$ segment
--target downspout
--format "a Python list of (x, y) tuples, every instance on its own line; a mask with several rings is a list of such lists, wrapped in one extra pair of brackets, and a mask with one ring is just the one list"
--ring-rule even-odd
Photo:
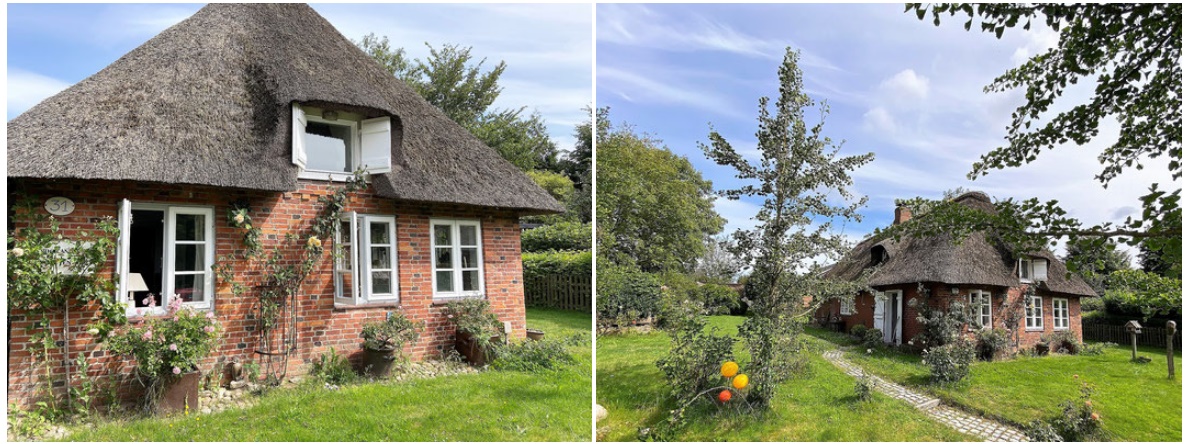
[(65, 305), (65, 316), (63, 325), (64, 341), (64, 357), (66, 369), (66, 377), (65, 384), (68, 407), (72, 405), (72, 400), (70, 387), (72, 379), (72, 369), (70, 355), (70, 344), (71, 336), (69, 331), (70, 327), (69, 316), (69, 297), (67, 297)]

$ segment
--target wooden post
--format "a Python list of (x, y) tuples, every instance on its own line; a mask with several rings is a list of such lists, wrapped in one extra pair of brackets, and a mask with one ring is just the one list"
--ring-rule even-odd
[(1170, 380), (1174, 378), (1174, 358), (1173, 354), (1174, 336), (1176, 329), (1176, 323), (1173, 321), (1169, 321), (1166, 326), (1167, 333), (1166, 337), (1167, 341), (1167, 354), (1168, 376)]

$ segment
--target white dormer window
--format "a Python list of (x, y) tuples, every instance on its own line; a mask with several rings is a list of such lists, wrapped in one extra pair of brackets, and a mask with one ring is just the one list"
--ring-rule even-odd
[(302, 168), (299, 178), (322, 180), (345, 180), (354, 170), (361, 169), (372, 174), (389, 172), (391, 163), (391, 117), (365, 119), (360, 115), (347, 112), (293, 104), (292, 162)]
[(1018, 259), (1018, 275), (1021, 282), (1026, 283), (1032, 282), (1032, 269), (1031, 271), (1032, 259), (1022, 257)]
[(1018, 268), (1017, 270), (1019, 278), (1022, 283), (1043, 282), (1047, 280), (1048, 272), (1048, 260), (1043, 258), (1035, 258), (1023, 257), (1018, 259)]

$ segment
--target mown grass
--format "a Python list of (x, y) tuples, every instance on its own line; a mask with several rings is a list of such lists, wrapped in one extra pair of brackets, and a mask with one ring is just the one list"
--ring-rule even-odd
[[(254, 407), (224, 411), (209, 415), (196, 415), (114, 421), (75, 430), (64, 439), (72, 441), (590, 441), (591, 346), (581, 346), (576, 351), (577, 364), (542, 373), (487, 371), (475, 374), (406, 381), (352, 385), (333, 391), (311, 384), (273, 391), (261, 398)], [(561, 337), (573, 334), (591, 335), (591, 314), (555, 310), (527, 309), (527, 325)]]
[(965, 380), (951, 386), (934, 386), (929, 384), (929, 370), (918, 355), (901, 353), (886, 349), (877, 349), (870, 355), (863, 347), (847, 352), (849, 359), (873, 373), (900, 383), (926, 391), (944, 400), (984, 415), (1021, 425), (1036, 419), (1045, 419), (1061, 413), (1060, 403), (1079, 397), (1081, 382), (1094, 386), (1093, 405), (1103, 419), (1103, 426), (1112, 440), (1131, 441), (1182, 441), (1181, 423), (1182, 405), (1179, 356), (1176, 360), (1177, 370), (1174, 380), (1167, 379), (1166, 353), (1163, 349), (1141, 348), (1138, 354), (1151, 357), (1152, 363), (1136, 364), (1130, 362), (1130, 348), (1110, 347), (1100, 356), (1072, 355), (1053, 355), (1041, 357), (1022, 357), (1002, 362), (978, 362), (972, 365), (970, 376)]
[[(759, 417), (718, 410), (707, 401), (689, 410), (687, 424), (673, 439), (683, 441), (958, 441), (973, 439), (935, 421), (902, 402), (877, 394), (872, 402), (865, 403), (855, 400), (855, 379), (843, 373), (821, 357), (821, 351), (835, 347), (828, 342), (808, 337), (809, 347), (806, 375), (786, 382), (772, 403), (773, 408)], [(597, 400), (609, 411), (609, 416), (598, 424), (598, 441), (629, 441), (638, 439), (637, 432), (640, 427), (651, 427), (666, 419), (670, 410), (676, 407), (669, 399), (668, 385), (654, 362), (665, 354), (670, 345), (665, 333), (631, 334), (599, 335), (597, 343)], [(709, 323), (725, 333), (735, 335), (743, 317), (713, 316)], [(738, 343), (736, 352), (743, 371), (748, 358)]]

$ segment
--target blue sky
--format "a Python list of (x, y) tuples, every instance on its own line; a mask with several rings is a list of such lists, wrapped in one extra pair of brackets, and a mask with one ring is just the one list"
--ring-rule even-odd
[[(414, 59), (428, 54), (424, 41), (438, 47), (449, 42), (472, 47), (474, 56), (487, 58), (487, 69), (501, 60), (508, 64), (499, 84), (505, 88), (493, 107), (537, 109), (546, 119), (550, 133), (561, 149), (572, 149), (574, 126), (588, 118), (582, 108), (592, 103), (593, 5), (481, 5), (316, 4), (312, 7), (349, 39), (358, 40), (367, 33), (389, 36), (392, 46), (403, 46)], [(9, 120), (45, 98), (93, 74), (168, 27), (194, 14), (202, 5), (174, 4), (87, 4), (49, 5), (9, 4), (8, 15), (7, 116)]]
[[(625, 122), (664, 141), (668, 149), (686, 156), (719, 189), (737, 186), (732, 171), (708, 161), (696, 145), (707, 140), (709, 122), (738, 149), (756, 159), (757, 100), (762, 96), (777, 97), (776, 73), (788, 45), (800, 50), (807, 91), (816, 101), (827, 100), (831, 110), (823, 134), (844, 142), (843, 154), (876, 153), (876, 160), (853, 174), (856, 193), (870, 197), (863, 222), (844, 226), (844, 234), (855, 240), (892, 221), (895, 198), (923, 197), (940, 198), (945, 190), (961, 187), (984, 191), (997, 199), (1034, 197), (1059, 200), (1071, 215), (1089, 223), (1120, 220), (1138, 210), (1140, 196), (1152, 182), (1172, 183), (1164, 161), (1148, 161), (1143, 171), (1131, 169), (1105, 189), (1092, 178), (1101, 170), (1097, 154), (1118, 135), (1115, 120), (1105, 121), (1097, 140), (1083, 147), (1067, 146), (1043, 152), (1036, 162), (1023, 167), (997, 171), (975, 181), (965, 179), (974, 160), (1003, 143), (1011, 113), (1023, 98), (1023, 91), (987, 94), (982, 89), (997, 76), (1057, 43), (1057, 34), (1037, 24), (1030, 33), (1016, 30), (999, 39), (976, 30), (967, 33), (959, 20), (949, 20), (939, 27), (905, 12), (902, 4), (850, 5), (709, 5), (599, 5), (597, 9), (597, 107), (611, 107), (610, 118), (617, 124)], [(725, 232), (751, 227), (760, 200), (717, 201), (716, 210), (729, 221)], [(1057, 110), (1064, 110), (1088, 97), (1089, 85), (1071, 88)], [(817, 122), (817, 112), (807, 112), (808, 122)]]

